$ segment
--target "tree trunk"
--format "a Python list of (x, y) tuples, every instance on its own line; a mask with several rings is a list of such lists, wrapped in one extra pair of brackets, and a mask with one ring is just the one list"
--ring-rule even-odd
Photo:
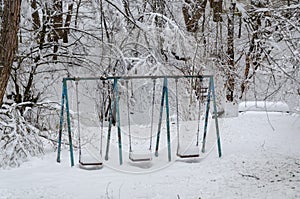
[(227, 81), (226, 88), (227, 86), (226, 93), (226, 97), (227, 101), (232, 102), (233, 102), (234, 97), (235, 77), (235, 70), (234, 51), (234, 15), (236, 3), (232, 3), (230, 10), (232, 12), (232, 16), (230, 17), (228, 17), (228, 45), (227, 53), (228, 57), (228, 64), (229, 68), (227, 76)]
[(210, 5), (213, 10), (213, 21), (216, 22), (222, 22), (223, 20), (221, 15), (223, 11), (223, 7), (222, 9), (223, 4), (223, 0), (210, 0)]
[(18, 35), (20, 16), (21, 0), (4, 0), (4, 8), (1, 27), (2, 27), (1, 33), (0, 46), (0, 106), (2, 106), (3, 100), (10, 74), (13, 63), (14, 58), (18, 45)]
[(68, 10), (66, 18), (64, 27), (65, 29), (63, 33), (63, 41), (64, 43), (68, 43), (68, 36), (70, 31), (69, 26), (70, 28), (71, 21), (73, 10), (73, 2), (68, 5)]
[(185, 0), (183, 5), (182, 10), (183, 15), (187, 31), (192, 32), (197, 32), (199, 28), (198, 22), (202, 15), (203, 17), (205, 10), (205, 9), (207, 2), (207, 0), (197, 0), (195, 1)]
[(63, 34), (62, 25), (63, 27), (63, 5), (61, 0), (54, 0), (53, 4), (53, 8), (52, 8), (55, 14), (54, 13), (53, 19), (53, 23), (54, 31), (53, 33), (56, 38), (55, 40), (58, 39), (62, 38)]
[(62, 14), (63, 10), (62, 5), (62, 1), (60, 0), (54, 0), (53, 4), (52, 13), (53, 27), (52, 34), (54, 46), (53, 49), (53, 60), (57, 60), (57, 53), (59, 48), (58, 43), (59, 39), (63, 37), (62, 24), (63, 26), (63, 16)]
[(37, 4), (36, 0), (32, 0), (31, 2), (31, 6), (33, 10), (32, 16), (33, 22), (33, 28), (34, 30), (38, 30), (40, 28), (41, 24), (38, 11), (37, 8)]

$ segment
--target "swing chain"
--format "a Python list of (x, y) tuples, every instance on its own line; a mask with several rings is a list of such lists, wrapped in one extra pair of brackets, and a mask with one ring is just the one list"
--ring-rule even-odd
[(176, 120), (177, 136), (177, 154), (178, 154), (180, 146), (180, 138), (179, 123), (179, 109), (178, 94), (178, 78), (176, 78), (175, 81), (175, 96), (176, 100), (175, 98), (176, 102)]
[(131, 141), (132, 141), (131, 136), (130, 121), (130, 112), (129, 97), (129, 91), (128, 80), (125, 81), (126, 87), (126, 95), (127, 109), (127, 113), (128, 127), (129, 143), (129, 152), (132, 152), (132, 148)]
[(153, 89), (152, 104), (151, 120), (151, 124), (150, 135), (151, 133), (150, 138), (150, 143), (149, 150), (152, 151), (152, 144), (153, 130), (154, 116), (154, 112), (155, 96), (155, 91), (156, 83), (156, 79), (153, 79)]
[(79, 106), (80, 102), (79, 101), (78, 86), (78, 81), (80, 80), (76, 80), (75, 83), (76, 100), (77, 116), (77, 123), (78, 135), (78, 139), (79, 155), (79, 162), (81, 162), (81, 156), (82, 152), (81, 147), (81, 141), (80, 126), (80, 120), (79, 115), (80, 117), (79, 110)]

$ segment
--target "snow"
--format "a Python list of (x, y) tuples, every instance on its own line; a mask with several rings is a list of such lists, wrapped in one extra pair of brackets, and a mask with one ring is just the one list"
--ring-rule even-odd
[[(164, 155), (158, 162), (155, 156), (151, 162), (132, 163), (126, 158), (122, 166), (113, 163), (118, 161), (118, 153), (110, 153), (110, 161), (104, 161), (104, 168), (97, 170), (88, 170), (80, 169), (78, 165), (71, 169), (67, 150), (62, 151), (62, 163), (56, 163), (56, 152), (50, 152), (41, 157), (33, 158), (16, 169), (0, 170), (0, 194), (1, 198), (108, 198), (221, 198), (276, 198), (300, 198), (300, 120), (299, 115), (285, 113), (243, 112), (237, 117), (220, 119), (220, 128), (223, 156), (219, 159), (215, 144), (211, 145), (211, 152), (199, 159), (182, 159), (173, 157), (173, 161), (169, 163)], [(187, 128), (192, 125), (187, 122), (181, 124), (180, 129), (189, 132)], [(162, 135), (161, 140), (167, 140)], [(213, 131), (210, 127), (209, 135)], [(172, 145), (172, 149), (177, 148)]]
[(248, 101), (246, 102), (241, 102), (239, 105), (239, 110), (240, 112), (247, 111), (260, 111), (277, 112), (290, 112), (289, 106), (284, 102), (280, 102), (260, 101)]

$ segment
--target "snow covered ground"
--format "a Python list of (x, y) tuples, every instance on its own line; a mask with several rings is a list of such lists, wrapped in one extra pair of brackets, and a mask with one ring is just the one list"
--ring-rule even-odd
[[(220, 126), (223, 154), (223, 158), (218, 158), (216, 146), (206, 157), (196, 161), (190, 161), (178, 159), (157, 169), (153, 169), (157, 162), (145, 163), (141, 165), (135, 165), (125, 160), (124, 166), (113, 165), (114, 169), (108, 165), (99, 170), (83, 170), (76, 166), (72, 169), (69, 165), (68, 150), (63, 151), (61, 164), (56, 163), (56, 152), (50, 152), (39, 158), (35, 158), (25, 163), (19, 168), (7, 170), (0, 170), (0, 198), (110, 198), (185, 198), (189, 199), (194, 198), (208, 199), (223, 198), (268, 198), (272, 199), (293, 198), (300, 198), (300, 116), (282, 113), (249, 112), (239, 113), (239, 117), (233, 118), (220, 119)], [(126, 172), (126, 168), (133, 168), (138, 166), (140, 173)]]

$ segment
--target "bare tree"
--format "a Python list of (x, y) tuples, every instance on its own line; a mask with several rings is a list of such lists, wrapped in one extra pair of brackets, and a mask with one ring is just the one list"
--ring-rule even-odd
[(13, 63), (15, 52), (18, 46), (18, 38), (17, 33), (18, 35), (20, 16), (21, 0), (5, 0), (4, 5), (1, 28), (0, 51), (0, 106), (2, 105), (4, 96), (9, 78), (10, 77), (10, 73)]

